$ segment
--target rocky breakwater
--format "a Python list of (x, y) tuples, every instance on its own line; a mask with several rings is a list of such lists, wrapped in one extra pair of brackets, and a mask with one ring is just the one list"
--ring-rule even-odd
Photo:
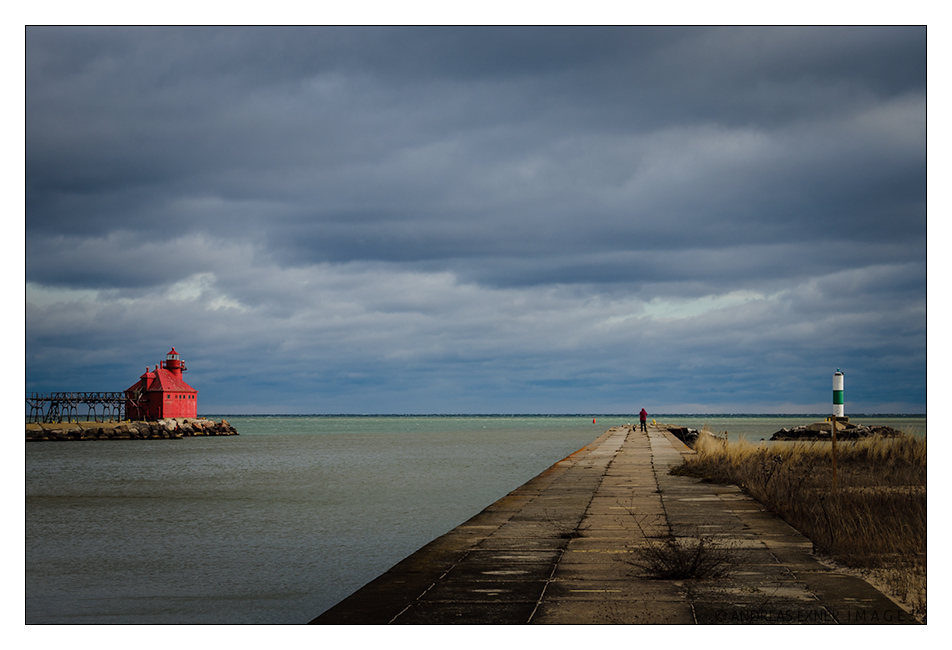
[[(900, 431), (887, 426), (870, 426), (855, 424), (847, 422), (837, 422), (837, 440), (856, 440), (876, 436), (887, 438), (900, 437), (906, 434)], [(784, 428), (773, 434), (770, 440), (831, 440), (831, 423), (827, 421), (789, 428)]]
[(696, 429), (685, 427), (670, 425), (663, 425), (672, 434), (683, 442), (689, 447), (693, 449), (699, 436), (700, 432)]
[(203, 418), (171, 418), (155, 421), (135, 421), (113, 422), (76, 421), (65, 423), (30, 423), (26, 425), (26, 441), (70, 441), (156, 439), (180, 439), (185, 437), (238, 435), (237, 431), (225, 420), (217, 422)]

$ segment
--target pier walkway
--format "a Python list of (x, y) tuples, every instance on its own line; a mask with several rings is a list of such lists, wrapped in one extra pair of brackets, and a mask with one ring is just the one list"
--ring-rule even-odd
[[(916, 623), (915, 619), (865, 581), (827, 568), (814, 558), (810, 541), (733, 486), (705, 484), (691, 478), (667, 474), (691, 450), (661, 427), (649, 426), (648, 434), (626, 427), (615, 427), (451, 531), (439, 537), (312, 621), (316, 624), (624, 624)], [(705, 580), (650, 580), (635, 563), (644, 544), (670, 532), (684, 538), (710, 537), (732, 550), (733, 570), (727, 577)]]

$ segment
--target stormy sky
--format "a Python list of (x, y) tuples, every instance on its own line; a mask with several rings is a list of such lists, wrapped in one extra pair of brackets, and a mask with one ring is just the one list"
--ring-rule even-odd
[(925, 413), (927, 383), (927, 29), (911, 28), (29, 28), (25, 32), (25, 390), (124, 390), (175, 345), (189, 368), (185, 379), (199, 390), (199, 413), (632, 413), (828, 412), (836, 368), (846, 375), (846, 412)]

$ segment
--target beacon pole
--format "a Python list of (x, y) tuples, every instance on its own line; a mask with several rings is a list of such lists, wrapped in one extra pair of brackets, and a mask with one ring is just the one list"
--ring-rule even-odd
[(832, 477), (834, 495), (837, 490), (837, 473), (836, 424), (838, 418), (844, 417), (844, 376), (838, 367), (836, 372), (833, 376), (833, 415), (831, 419), (831, 431)]

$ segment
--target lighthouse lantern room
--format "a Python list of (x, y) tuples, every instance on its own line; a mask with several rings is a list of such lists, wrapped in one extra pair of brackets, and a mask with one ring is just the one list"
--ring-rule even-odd
[(188, 385), (182, 378), (182, 373), (187, 370), (174, 346), (166, 356), (165, 361), (160, 362), (153, 371), (147, 367), (145, 373), (140, 378), (138, 382), (126, 390), (126, 417), (131, 420), (155, 420), (165, 418), (197, 418), (197, 390)]

